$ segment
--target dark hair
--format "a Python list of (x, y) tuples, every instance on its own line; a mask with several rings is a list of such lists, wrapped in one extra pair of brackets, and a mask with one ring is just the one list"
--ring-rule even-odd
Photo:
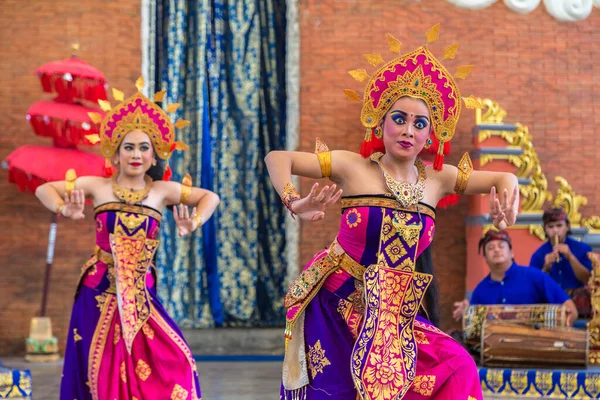
[(425, 308), (427, 315), (425, 315), (434, 326), (439, 327), (440, 318), (439, 307), (439, 286), (434, 274), (433, 262), (431, 246), (428, 246), (416, 260), (416, 266), (415, 271), (423, 273), (430, 274), (434, 276), (426, 292), (423, 300), (425, 304)]
[(164, 173), (166, 169), (167, 163), (166, 161), (157, 157), (155, 158), (156, 162), (156, 165), (152, 165), (146, 172), (146, 175), (150, 176), (154, 182), (155, 181), (162, 180), (163, 178)]

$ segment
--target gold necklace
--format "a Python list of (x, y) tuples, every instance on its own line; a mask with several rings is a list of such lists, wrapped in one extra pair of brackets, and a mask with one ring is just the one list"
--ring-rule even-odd
[(113, 192), (116, 197), (127, 204), (131, 205), (138, 204), (146, 198), (147, 198), (152, 185), (152, 179), (146, 174), (144, 178), (145, 182), (145, 187), (140, 190), (136, 190), (124, 188), (120, 187), (117, 182), (117, 173), (112, 178)]
[(399, 204), (401, 208), (407, 209), (418, 204), (419, 201), (423, 199), (425, 186), (424, 183), (426, 176), (425, 165), (420, 159), (416, 159), (415, 164), (418, 171), (418, 179), (415, 184), (396, 180), (386, 171), (381, 162), (382, 153), (375, 153), (371, 156), (371, 160), (376, 162), (382, 171), (385, 181), (387, 187)]

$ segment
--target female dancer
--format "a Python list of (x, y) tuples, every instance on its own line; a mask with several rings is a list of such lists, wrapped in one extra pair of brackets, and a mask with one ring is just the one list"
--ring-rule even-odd
[[(96, 246), (94, 254), (82, 269), (72, 312), (61, 385), (61, 400), (148, 399), (201, 399), (201, 394), (195, 362), (180, 330), (161, 305), (156, 294), (156, 272), (152, 262), (154, 253), (159, 243), (157, 239), (164, 206), (175, 205), (173, 212), (181, 236), (191, 233), (212, 215), (219, 202), (219, 197), (212, 192), (191, 186), (191, 179), (185, 179), (183, 184), (161, 180), (166, 162), (175, 148), (186, 148), (183, 144), (174, 142), (174, 127), (184, 127), (187, 121), (178, 121), (174, 125), (162, 109), (139, 92), (125, 101), (121, 92), (112, 91), (120, 104), (108, 112), (101, 123), (100, 136), (102, 153), (118, 170), (111, 178), (83, 177), (75, 179), (74, 172), (67, 173), (67, 181), (46, 183), (37, 189), (36, 195), (46, 207), (68, 218), (78, 220), (84, 218), (85, 196), (91, 197), (95, 205)], [(90, 115), (97, 123), (102, 118), (98, 115)], [(140, 91), (143, 84), (140, 79), (136, 85)], [(186, 206), (193, 206), (191, 214)], [(104, 103), (107, 112), (111, 106)]]
[[(338, 400), (375, 399), (483, 399), (475, 363), (460, 345), (436, 327), (438, 320), (436, 287), (432, 281), (433, 268), (430, 247), (435, 228), (435, 206), (443, 196), (453, 193), (491, 193), (490, 212), (494, 225), (502, 230), (516, 221), (518, 203), (517, 179), (513, 174), (473, 171), (468, 155), (463, 156), (458, 167), (443, 164), (443, 145), (452, 138), (460, 114), (461, 98), (455, 80), (426, 47), (422, 46), (383, 65), (371, 76), (365, 89), (361, 120), (368, 131), (360, 154), (344, 151), (330, 151), (317, 139), (317, 154), (297, 152), (273, 152), (265, 157), (272, 183), (293, 215), (309, 221), (323, 218), (325, 209), (339, 199), (343, 190), (341, 222), (338, 235), (327, 249), (317, 253), (290, 287), (285, 303), (287, 309), (286, 352), (283, 369), (282, 399), (334, 399)], [(308, 196), (301, 198), (291, 183), (291, 174), (314, 178), (328, 177), (335, 183), (318, 192), (316, 183)], [(424, 147), (431, 145), (431, 136), (436, 138), (439, 149), (433, 166), (425, 166), (418, 156)], [(364, 69), (349, 72), (359, 81), (368, 79)], [(383, 62), (380, 54), (365, 55), (372, 65)], [(397, 52), (400, 43), (388, 34), (390, 49)], [(345, 91), (349, 98), (361, 99), (355, 92)], [(496, 197), (496, 187), (503, 195), (502, 205)]]

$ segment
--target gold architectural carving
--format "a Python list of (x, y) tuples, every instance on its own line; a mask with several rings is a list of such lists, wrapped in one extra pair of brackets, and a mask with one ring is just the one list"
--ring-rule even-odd
[(503, 118), (508, 114), (505, 110), (500, 107), (498, 103), (493, 101), (489, 99), (479, 99), (484, 106), (484, 109), (476, 109), (476, 125), (485, 124), (503, 124)]
[[(579, 211), (579, 207), (586, 205), (588, 201), (586, 197), (575, 193), (572, 188), (564, 178), (557, 176), (554, 180), (560, 184), (554, 203), (554, 207), (563, 207), (567, 214), (570, 222), (572, 226), (580, 226), (582, 219), (581, 213)], [(594, 219), (593, 216), (590, 220)]]
[(600, 262), (594, 253), (590, 252), (588, 254), (593, 266), (589, 282), (592, 310), (592, 320), (588, 323), (589, 339), (589, 346), (590, 350), (589, 355), (589, 364), (596, 365), (600, 364)]

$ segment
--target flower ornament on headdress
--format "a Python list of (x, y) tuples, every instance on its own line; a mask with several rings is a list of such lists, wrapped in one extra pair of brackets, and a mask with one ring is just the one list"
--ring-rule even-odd
[[(108, 113), (103, 117), (95, 113), (89, 113), (90, 118), (96, 123), (101, 123), (99, 135), (90, 135), (85, 137), (93, 142), (101, 141), (101, 153), (106, 159), (107, 175), (111, 169), (110, 159), (116, 152), (125, 136), (133, 130), (139, 130), (145, 132), (152, 142), (156, 155), (167, 162), (174, 150), (188, 150), (187, 145), (180, 141), (175, 142), (175, 128), (182, 129), (191, 122), (179, 119), (173, 124), (167, 113), (174, 113), (180, 104), (170, 104), (165, 111), (154, 102), (162, 102), (166, 90), (156, 93), (153, 102), (141, 93), (145, 82), (141, 76), (136, 82), (137, 93), (125, 100), (123, 92), (113, 88), (113, 98), (120, 103), (112, 109), (110, 102), (102, 100), (98, 101), (103, 111)], [(169, 180), (172, 173), (168, 165), (163, 179)]]
[[(363, 69), (349, 71), (350, 75), (359, 82), (368, 81), (364, 91), (361, 121), (367, 130), (361, 149), (361, 155), (366, 158), (375, 151), (383, 151), (382, 131), (377, 127), (385, 115), (397, 100), (406, 96), (423, 100), (427, 105), (430, 112), (433, 134), (437, 140), (438, 148), (434, 163), (434, 170), (442, 170), (445, 144), (449, 142), (454, 135), (461, 109), (461, 98), (455, 78), (466, 79), (474, 66), (468, 65), (458, 67), (453, 77), (425, 45), (411, 52), (400, 56), (385, 64), (380, 53), (367, 54), (363, 57), (374, 67), (384, 64), (371, 76)], [(402, 45), (400, 41), (388, 33), (387, 37), (389, 50), (399, 55)], [(460, 45), (456, 43), (444, 49), (444, 59), (454, 59)], [(428, 43), (438, 40), (439, 24), (429, 30), (426, 35)], [(463, 99), (467, 108), (482, 108), (479, 102), (473, 96)], [(348, 89), (343, 91), (350, 100), (360, 101), (360, 94)]]

